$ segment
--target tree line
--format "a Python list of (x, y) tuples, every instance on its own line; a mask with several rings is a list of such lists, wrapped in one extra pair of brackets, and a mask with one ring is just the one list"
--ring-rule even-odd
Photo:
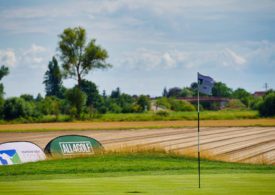
[[(194, 111), (197, 105), (177, 99), (183, 97), (196, 97), (197, 93), (197, 83), (195, 82), (188, 87), (179, 88), (175, 87), (168, 89), (164, 88), (162, 97), (153, 100), (147, 95), (132, 96), (121, 92), (119, 88), (113, 90), (110, 95), (107, 95), (105, 90), (101, 95), (96, 85), (91, 81), (85, 79), (85, 76), (95, 69), (107, 69), (113, 66), (106, 62), (109, 53), (103, 48), (97, 44), (95, 38), (87, 42), (86, 30), (80, 27), (75, 28), (67, 28), (59, 35), (58, 48), (59, 61), (54, 55), (48, 65), (47, 70), (44, 75), (44, 82), (46, 95), (43, 98), (39, 93), (36, 98), (28, 94), (23, 94), (19, 97), (13, 97), (4, 99), (4, 86), (0, 82), (0, 118), (5, 120), (22, 119), (30, 120), (40, 118), (48, 115), (55, 116), (56, 120), (61, 115), (67, 115), (71, 118), (91, 118), (103, 113), (139, 113), (149, 111), (152, 105), (166, 110), (181, 111)], [(233, 90), (225, 84), (221, 82), (216, 82), (213, 88), (213, 96), (218, 97), (224, 97), (233, 99), (227, 105), (228, 108), (251, 109), (259, 110), (262, 116), (271, 116), (275, 114), (275, 93), (271, 90), (263, 97), (255, 97), (244, 89), (240, 88)], [(217, 103), (207, 103), (201, 103), (202, 109), (206, 109), (215, 110), (220, 108)], [(76, 82), (75, 86), (71, 88), (66, 88), (63, 84), (63, 80), (68, 78), (74, 79)], [(0, 69), (0, 81), (5, 76), (9, 74), (9, 68), (3, 65)]]
[[(80, 27), (74, 28), (67, 28), (59, 35), (58, 48), (58, 54), (60, 61), (54, 56), (52, 58), (44, 75), (44, 82), (46, 95), (43, 98), (39, 93), (36, 98), (28, 94), (23, 94), (19, 97), (14, 97), (4, 100), (4, 89), (3, 84), (0, 84), (1, 102), (0, 106), (2, 119), (9, 120), (20, 118), (38, 118), (44, 115), (54, 115), (57, 119), (60, 114), (68, 115), (72, 118), (81, 118), (85, 115), (91, 117), (99, 113), (108, 113), (106, 112), (119, 113), (142, 112), (150, 109), (150, 101), (149, 97), (144, 95), (136, 96), (132, 96), (121, 92), (119, 88), (113, 90), (109, 96), (103, 90), (103, 94), (100, 94), (95, 83), (84, 78), (91, 71), (98, 69), (107, 69), (113, 66), (105, 61), (108, 57), (108, 52), (103, 48), (97, 44), (95, 39), (87, 41), (86, 30)], [(72, 88), (66, 88), (63, 84), (63, 80), (69, 78), (76, 80), (76, 85)], [(9, 73), (9, 69), (3, 65), (0, 70), (0, 80)]]
[[(275, 90), (267, 90), (263, 96), (255, 96), (249, 92), (242, 88), (238, 88), (235, 90), (229, 87), (224, 83), (220, 82), (216, 82), (212, 90), (212, 97), (228, 98), (229, 102), (225, 105), (224, 104), (224, 109), (243, 109), (258, 110), (261, 116), (271, 116), (275, 115)], [(178, 98), (189, 98), (197, 96), (197, 83), (193, 82), (189, 87), (185, 87), (181, 88), (177, 87), (169, 88), (171, 89), (164, 88), (162, 95), (164, 97), (159, 100), (160, 104), (165, 106), (165, 107), (169, 106), (169, 99), (173, 98), (177, 99)], [(201, 109), (212, 110), (217, 110), (221, 109), (220, 103), (206, 102), (200, 102)], [(201, 97), (208, 96), (204, 94), (200, 94)]]

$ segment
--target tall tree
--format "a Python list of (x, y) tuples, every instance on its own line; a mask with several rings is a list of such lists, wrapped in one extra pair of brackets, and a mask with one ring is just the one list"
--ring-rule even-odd
[(3, 77), (9, 74), (9, 68), (3, 65), (0, 67), (0, 79), (1, 81)]
[(174, 88), (170, 88), (168, 92), (168, 95), (166, 96), (171, 97), (180, 97), (181, 93), (181, 89), (177, 87), (172, 87)]
[(112, 66), (104, 61), (109, 57), (107, 51), (100, 46), (95, 44), (95, 39), (90, 40), (87, 45), (86, 40), (86, 30), (81, 27), (76, 27), (74, 28), (66, 28), (61, 35), (59, 35), (60, 40), (59, 45), (60, 56), (63, 63), (62, 65), (65, 72), (65, 76), (76, 79), (78, 83), (79, 88), (81, 84), (81, 81), (91, 70), (96, 69), (106, 69)]
[(162, 96), (164, 97), (168, 97), (168, 92), (166, 86), (163, 90)]
[(81, 82), (81, 84), (80, 89), (87, 95), (87, 99), (86, 104), (88, 106), (93, 106), (94, 108), (98, 108), (102, 103), (102, 99), (98, 91), (97, 87), (93, 82), (83, 79)]
[(224, 97), (229, 98), (231, 97), (233, 92), (231, 88), (230, 88), (224, 83), (220, 82), (216, 82), (214, 85), (213, 89), (212, 87), (212, 92), (214, 97)]
[[(0, 67), (0, 79), (1, 81), (3, 77), (9, 74), (9, 68), (3, 65)], [(4, 95), (4, 87), (2, 83), (0, 83), (0, 98), (2, 99)]]
[(263, 101), (260, 105), (259, 108), (259, 112), (261, 116), (266, 116), (264, 117), (271, 116), (275, 116), (275, 92), (271, 92), (269, 93), (265, 96)]
[(248, 107), (249, 107), (249, 106), (253, 99), (253, 96), (248, 92), (244, 89), (240, 88), (236, 89), (232, 94), (232, 97), (235, 98), (239, 99), (240, 101)]
[[(3, 116), (3, 112), (4, 98), (4, 86), (1, 82), (0, 84), (0, 118), (4, 117)], [(9, 68), (3, 65), (0, 68), (0, 79), (1, 81), (3, 77), (9, 74)]]
[(181, 97), (192, 97), (193, 96), (193, 92), (192, 89), (188, 88), (189, 87), (184, 87), (181, 92)]
[(118, 86), (115, 91), (114, 89), (111, 93), (111, 98), (119, 98), (121, 94), (120, 89)]
[(150, 98), (148, 96), (142, 95), (140, 96), (139, 96), (136, 103), (140, 108), (140, 112), (142, 112), (150, 110), (150, 104), (151, 106), (150, 102)]
[(53, 56), (52, 61), (50, 61), (48, 65), (48, 69), (45, 74), (43, 83), (45, 84), (46, 96), (55, 96), (61, 98), (62, 96), (62, 74), (60, 69), (58, 63), (57, 59), (54, 57)]
[(87, 98), (86, 94), (77, 87), (75, 86), (74, 88), (67, 90), (66, 94), (66, 98), (69, 102), (71, 107), (71, 111), (70, 111), (72, 115), (76, 114), (76, 117), (79, 119), (83, 110), (84, 107), (86, 103)]

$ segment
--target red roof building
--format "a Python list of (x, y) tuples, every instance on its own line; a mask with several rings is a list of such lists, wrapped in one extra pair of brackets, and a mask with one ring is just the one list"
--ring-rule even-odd
[(261, 97), (265, 95), (267, 93), (264, 91), (258, 91), (254, 92), (253, 96), (256, 97)]

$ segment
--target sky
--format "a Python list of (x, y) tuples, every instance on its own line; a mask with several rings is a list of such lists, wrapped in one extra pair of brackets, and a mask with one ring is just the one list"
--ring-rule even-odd
[[(121, 91), (130, 94), (147, 94), (153, 96), (160, 96), (164, 88), (185, 87), (196, 81), (197, 72), (210, 76), (216, 81), (224, 82), (233, 89), (244, 88), (250, 92), (264, 90), (264, 84), (268, 83), (269, 88), (275, 88), (275, 1), (271, 0), (191, 0), (80, 0), (76, 1), (72, 0), (0, 0), (0, 65), (7, 65), (11, 73), (3, 79), (5, 90), (5, 97), (18, 96), (22, 94), (31, 94), (35, 96), (39, 93), (45, 95), (44, 76), (49, 62), (53, 56), (58, 56), (58, 46), (59, 36), (65, 28), (81, 26), (86, 29), (88, 39), (96, 39), (96, 43), (108, 51), (109, 57), (106, 61), (114, 66), (106, 70), (94, 70), (85, 78), (96, 83), (101, 94), (104, 89), (109, 95), (115, 88), (120, 87)], [(77, 84), (75, 80), (66, 79), (63, 84), (67, 87), (71, 87)]]

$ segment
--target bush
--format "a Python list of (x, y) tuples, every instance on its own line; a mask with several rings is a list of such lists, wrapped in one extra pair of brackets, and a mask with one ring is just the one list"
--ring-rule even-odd
[(85, 93), (87, 97), (86, 106), (92, 106), (97, 109), (98, 108), (102, 105), (102, 98), (99, 94), (97, 87), (93, 82), (86, 80), (82, 80), (80, 84), (80, 89)]
[(3, 112), (4, 100), (1, 96), (0, 98), (0, 119), (3, 119)]
[(157, 106), (166, 108), (167, 109), (171, 109), (171, 104), (169, 102), (168, 98), (164, 97), (163, 98), (157, 99), (156, 103), (157, 105)]
[[(83, 92), (76, 86), (77, 87), (75, 87), (71, 89), (67, 90), (66, 94), (66, 98), (68, 101), (70, 105), (70, 111), (71, 115), (76, 115), (77, 118), (80, 119), (80, 116), (83, 110), (86, 103), (86, 97), (87, 97), (85, 93)], [(76, 114), (75, 112), (76, 110)]]
[(265, 96), (263, 101), (259, 106), (259, 112), (261, 116), (275, 116), (275, 93), (273, 92), (274, 93), (269, 93), (269, 94)]
[(235, 110), (245, 109), (246, 108), (246, 104), (245, 106), (239, 99), (233, 99), (229, 101), (226, 107), (228, 109), (234, 109), (232, 110), (237, 109)]
[(109, 108), (110, 112), (115, 113), (121, 113), (122, 112), (122, 108), (118, 105), (115, 103), (110, 103)]
[(190, 103), (186, 101), (183, 100), (169, 99), (169, 103), (171, 104), (171, 109), (175, 111), (195, 111), (195, 107)]
[(261, 97), (257, 97), (259, 98), (255, 98), (252, 102), (251, 101), (250, 108), (254, 110), (259, 110), (260, 106), (263, 102), (263, 98)]
[(150, 101), (149, 97), (145, 96), (146, 95), (142, 95), (140, 96), (139, 96), (136, 103), (140, 108), (139, 112), (142, 112), (150, 110)]
[(12, 97), (14, 98), (10, 98), (5, 101), (3, 109), (4, 119), (9, 120), (10, 120), (21, 117), (23, 118), (32, 117), (36, 117), (40, 114), (36, 111), (35, 105), (29, 102), (27, 102), (23, 99), (22, 98)]
[(44, 114), (45, 115), (56, 115), (56, 116), (60, 114), (61, 100), (60, 100), (54, 96), (47, 96), (47, 97), (39, 102), (38, 105), (40, 112)]
[(163, 117), (168, 117), (169, 116), (169, 112), (162, 110), (155, 113), (157, 114), (155, 115)]
[(133, 104), (131, 108), (134, 113), (138, 113), (142, 111), (142, 107), (140, 105), (134, 104), (134, 106)]

